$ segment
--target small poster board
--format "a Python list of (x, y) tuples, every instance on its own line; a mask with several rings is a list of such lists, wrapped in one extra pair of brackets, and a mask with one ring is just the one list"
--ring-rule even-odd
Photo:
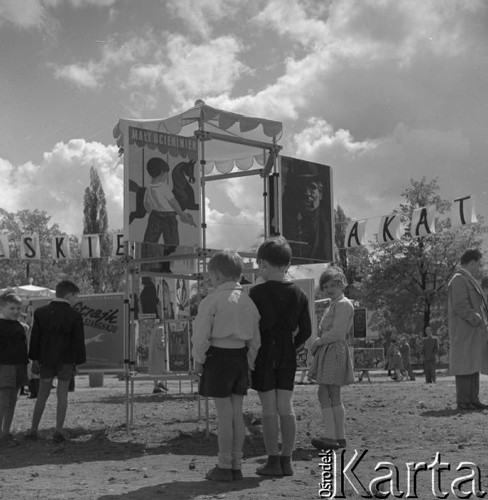
[(169, 371), (184, 372), (191, 370), (190, 341), (190, 321), (186, 319), (179, 319), (177, 320), (169, 320), (165, 321), (167, 335), (168, 345)]

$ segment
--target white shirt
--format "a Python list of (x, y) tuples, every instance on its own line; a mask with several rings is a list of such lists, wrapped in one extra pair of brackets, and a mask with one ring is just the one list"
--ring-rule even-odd
[(252, 300), (243, 290), (241, 285), (236, 282), (226, 282), (217, 287), (214, 293), (204, 298), (199, 306), (197, 315), (193, 323), (192, 348), (192, 354), (195, 361), (202, 364), (206, 361), (206, 352), (210, 346), (235, 349), (247, 346), (249, 367), (253, 369), (254, 361), (261, 343), (259, 328), (260, 315), (257, 308)]
[(175, 198), (168, 183), (159, 182), (157, 183), (151, 183), (146, 189), (144, 197), (144, 208), (149, 212), (153, 211), (164, 212), (171, 212), (175, 209), (169, 204), (169, 200)]

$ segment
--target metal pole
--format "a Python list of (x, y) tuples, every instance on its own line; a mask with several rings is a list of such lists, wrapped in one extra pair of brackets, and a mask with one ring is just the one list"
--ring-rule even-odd
[(124, 249), (125, 267), (124, 272), (125, 280), (124, 299), (123, 318), (124, 348), (124, 374), (126, 389), (126, 394), (125, 398), (126, 406), (126, 432), (129, 437), (130, 435), (130, 418), (129, 411), (130, 407), (129, 392), (129, 384), (130, 370), (129, 366), (130, 354), (130, 284), (129, 261), (129, 242), (124, 240)]

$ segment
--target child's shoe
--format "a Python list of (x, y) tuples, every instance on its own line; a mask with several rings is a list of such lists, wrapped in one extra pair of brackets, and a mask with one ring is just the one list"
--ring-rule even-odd
[(282, 470), (283, 476), (292, 476), (294, 473), (291, 461), (291, 456), (280, 456), (280, 463)]
[(220, 482), (233, 482), (233, 473), (231, 469), (221, 469), (217, 464), (214, 468), (207, 472), (205, 478), (208, 480)]
[(256, 474), (263, 476), (283, 476), (283, 472), (281, 464), (279, 455), (269, 455), (266, 463), (256, 469)]
[(337, 440), (333, 440), (328, 438), (315, 438), (311, 440), (311, 445), (320, 450), (335, 450), (339, 449), (339, 444)]
[(243, 478), (242, 470), (240, 469), (232, 469), (232, 475), (233, 481), (235, 481), (242, 480)]
[(24, 435), (24, 439), (26, 440), (35, 441), (38, 439), (38, 435), (37, 431), (33, 430), (28, 430)]
[(56, 443), (62, 443), (66, 441), (66, 439), (62, 433), (57, 431), (55, 431), (52, 437), (52, 440)]

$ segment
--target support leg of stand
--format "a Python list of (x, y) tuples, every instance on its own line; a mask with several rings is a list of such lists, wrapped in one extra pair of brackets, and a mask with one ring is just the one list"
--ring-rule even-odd
[(205, 416), (206, 432), (206, 436), (208, 439), (209, 435), (209, 404), (208, 397), (205, 397)]
[(125, 378), (126, 390), (126, 433), (129, 438), (131, 434), (130, 415), (130, 406), (129, 385), (129, 379), (127, 373)]
[(133, 412), (134, 402), (134, 380), (131, 376), (130, 387), (131, 398), (130, 413), (130, 422), (132, 428), (133, 422), (133, 416), (134, 410)]

